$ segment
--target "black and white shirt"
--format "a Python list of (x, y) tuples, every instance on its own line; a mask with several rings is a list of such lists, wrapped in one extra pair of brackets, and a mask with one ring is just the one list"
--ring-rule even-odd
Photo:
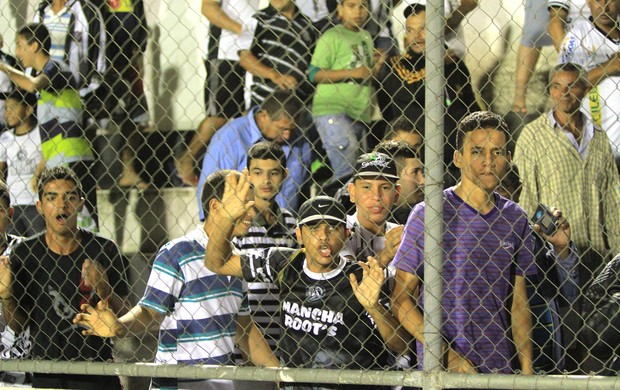
[[(242, 255), (258, 250), (264, 250), (275, 247), (282, 247), (296, 249), (298, 245), (294, 235), (296, 225), (294, 216), (287, 209), (279, 207), (275, 202), (273, 213), (277, 216), (275, 224), (269, 226), (260, 213), (256, 216), (246, 236), (234, 239), (233, 243)], [(267, 282), (251, 282), (247, 284), (249, 306), (253, 320), (263, 331), (268, 344), (274, 349), (280, 337), (279, 298), (279, 290), (275, 284)]]
[[(359, 265), (351, 263), (347, 258), (340, 256), (337, 268), (325, 273), (316, 273), (308, 270), (305, 254), (298, 250), (279, 248), (272, 248), (266, 251), (240, 256), (245, 281), (260, 281), (278, 283), (280, 290), (282, 332), (278, 352), (282, 364), (289, 367), (337, 369), (371, 369), (385, 366), (385, 346), (370, 316), (356, 298), (350, 285), (349, 276), (353, 272), (360, 281), (363, 272)], [(309, 385), (295, 384), (294, 388), (305, 387)], [(360, 388), (356, 385), (351, 388)]]
[[(298, 81), (297, 94), (303, 100), (308, 100), (314, 91), (313, 87), (307, 80), (306, 72), (308, 68), (316, 38), (315, 30), (310, 19), (295, 8), (294, 18), (290, 20), (280, 13), (273, 7), (269, 6), (254, 15), (245, 28), (239, 41), (240, 50), (249, 50), (265, 66), (276, 69), (279, 73), (292, 76)], [(253, 76), (253, 83), (251, 92), (252, 106), (258, 105), (270, 94), (277, 90), (277, 85), (270, 80)]]

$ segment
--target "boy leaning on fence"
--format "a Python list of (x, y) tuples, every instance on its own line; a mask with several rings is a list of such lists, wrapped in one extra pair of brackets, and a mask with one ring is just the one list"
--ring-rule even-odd
[[(112, 359), (112, 348), (110, 343), (101, 339), (85, 337), (71, 319), (80, 311), (81, 304), (105, 300), (113, 311), (120, 315), (127, 310), (126, 299), (128, 292), (126, 265), (117, 246), (112, 241), (77, 227), (77, 217), (84, 204), (84, 193), (76, 174), (67, 167), (54, 167), (42, 173), (38, 185), (39, 198), (37, 208), (46, 221), (46, 231), (25, 240), (13, 248), (10, 258), (0, 258), (0, 298), (7, 323), (17, 334), (30, 325), (33, 359), (60, 361), (107, 361)], [(118, 377), (111, 376), (51, 374), (34, 373), (32, 383), (34, 388), (121, 389)]]
[[(305, 202), (299, 210), (296, 236), (305, 249), (274, 248), (241, 256), (231, 255), (230, 238), (235, 221), (242, 217), (253, 204), (245, 201), (250, 185), (246, 177), (229, 176), (222, 204), (225, 209), (218, 216), (217, 225), (206, 249), (205, 266), (218, 274), (238, 276), (250, 281), (265, 281), (279, 284), (282, 332), (278, 347), (281, 364), (290, 367), (324, 369), (379, 369), (385, 366), (383, 359), (386, 346), (399, 354), (408, 350), (407, 335), (399, 331), (396, 319), (377, 301), (384, 278), (383, 270), (375, 259), (369, 258), (367, 263), (352, 263), (340, 253), (348, 233), (344, 208), (331, 197), (315, 197)], [(329, 385), (297, 384), (289, 388), (335, 388)], [(349, 388), (360, 388), (356, 385)]]
[[(500, 117), (489, 112), (477, 112), (467, 116), (458, 124), (458, 148), (454, 155), (454, 162), (461, 172), (461, 180), (456, 186), (444, 190), (444, 220), (446, 225), (442, 243), (444, 285), (441, 305), (444, 321), (442, 332), (448, 368), (459, 372), (512, 373), (518, 368), (525, 374), (533, 374), (531, 333), (532, 321), (527, 300), (525, 277), (536, 273), (533, 255), (532, 231), (526, 214), (518, 205), (494, 193), (510, 159), (510, 155), (506, 148), (508, 137), (507, 126)], [(424, 327), (421, 306), (424, 300), (424, 232), (425, 202), (414, 207), (405, 227), (405, 232), (394, 261), (397, 270), (392, 309), (402, 324), (418, 341), (418, 358), (423, 359)], [(518, 360), (520, 367), (514, 367), (512, 362)], [(415, 292), (419, 288), (419, 297)]]

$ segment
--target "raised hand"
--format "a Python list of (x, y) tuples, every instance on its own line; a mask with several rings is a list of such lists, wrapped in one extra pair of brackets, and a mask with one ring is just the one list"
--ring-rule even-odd
[(12, 271), (11, 271), (9, 258), (6, 256), (0, 256), (0, 299), (7, 299), (11, 298), (11, 292), (10, 288), (12, 281)]
[(100, 301), (95, 308), (87, 304), (81, 306), (82, 313), (78, 313), (73, 319), (73, 323), (86, 328), (82, 333), (85, 336), (114, 337), (118, 335), (119, 330), (122, 326), (113, 311), (109, 309), (107, 303), (104, 301)]
[(98, 296), (103, 300), (107, 300), (112, 294), (112, 289), (109, 283), (106, 271), (102, 265), (98, 262), (86, 258), (82, 266), (82, 277), (85, 287), (94, 289)]
[(381, 290), (385, 277), (384, 271), (377, 260), (370, 255), (367, 262), (358, 262), (363, 271), (361, 284), (359, 283), (355, 275), (350, 273), (350, 283), (356, 298), (365, 309), (370, 310), (374, 309), (378, 304)]
[(236, 221), (240, 218), (247, 214), (248, 210), (254, 206), (255, 202), (246, 200), (253, 192), (248, 177), (245, 173), (241, 174), (235, 172), (228, 175), (226, 179), (224, 191), (221, 202), (223, 206), (222, 212), (229, 217), (232, 221)]

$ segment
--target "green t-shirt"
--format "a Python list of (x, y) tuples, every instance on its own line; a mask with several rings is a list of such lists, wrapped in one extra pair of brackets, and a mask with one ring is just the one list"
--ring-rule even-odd
[[(342, 24), (328, 30), (319, 38), (312, 58), (311, 65), (318, 68), (331, 70), (354, 69), (364, 65), (372, 68), (374, 47), (372, 38), (368, 32), (364, 30), (355, 31), (347, 30)], [(371, 114), (371, 90), (370, 79), (362, 83), (358, 80), (350, 80), (336, 83), (324, 83), (318, 84), (313, 101), (312, 114), (316, 116), (344, 113), (351, 118), (365, 122), (370, 122)]]

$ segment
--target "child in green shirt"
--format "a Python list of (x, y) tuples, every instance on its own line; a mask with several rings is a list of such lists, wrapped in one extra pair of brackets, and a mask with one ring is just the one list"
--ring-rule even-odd
[(314, 98), (312, 111), (314, 120), (332, 166), (334, 173), (333, 180), (341, 180), (352, 174), (357, 157), (365, 147), (366, 124), (371, 120), (371, 78), (382, 61), (375, 65), (373, 57), (374, 47), (372, 37), (363, 27), (368, 17), (368, 0), (340, 0), (337, 9), (341, 24), (326, 31), (318, 40), (308, 73), (311, 81), (318, 84)]

